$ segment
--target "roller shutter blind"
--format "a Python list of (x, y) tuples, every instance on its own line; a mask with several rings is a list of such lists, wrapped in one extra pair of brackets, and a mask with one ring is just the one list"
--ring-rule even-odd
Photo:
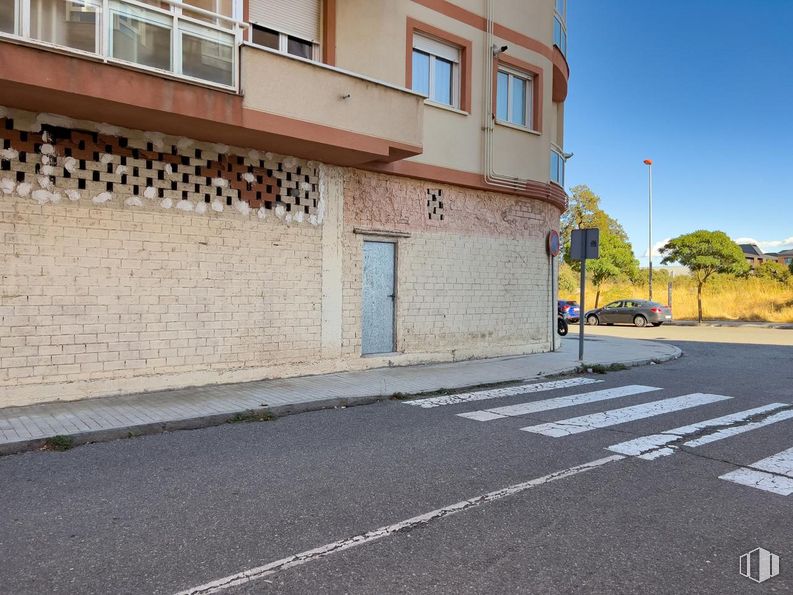
[(301, 38), (305, 40), (318, 43), (320, 39), (321, 0), (250, 0), (249, 9), (249, 16), (250, 22), (259, 25)]

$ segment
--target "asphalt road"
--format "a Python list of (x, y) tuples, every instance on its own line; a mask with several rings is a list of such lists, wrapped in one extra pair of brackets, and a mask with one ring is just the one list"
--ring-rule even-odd
[[(793, 347), (675, 340), (686, 357), (666, 364), (585, 377), (603, 382), (423, 409), (400, 401), (292, 416), (269, 422), (233, 425), (85, 446), (63, 453), (29, 453), (0, 458), (0, 591), (4, 593), (176, 593), (259, 567), (259, 578), (221, 591), (227, 593), (412, 593), (416, 592), (661, 593), (793, 592), (793, 497), (718, 478), (793, 447), (793, 417), (697, 447), (682, 446), (653, 461), (615, 454), (608, 446), (773, 403), (793, 404)], [(481, 421), (456, 415), (634, 385), (658, 390), (587, 402), (521, 415)], [(739, 574), (739, 556), (760, 546), (780, 556), (780, 574), (759, 585)], [(698, 392), (713, 402), (665, 412), (635, 406)], [(555, 437), (541, 433), (544, 424), (627, 407), (640, 419), (621, 421), (619, 411), (551, 427), (579, 433)], [(768, 414), (722, 427), (729, 429), (765, 419)]]

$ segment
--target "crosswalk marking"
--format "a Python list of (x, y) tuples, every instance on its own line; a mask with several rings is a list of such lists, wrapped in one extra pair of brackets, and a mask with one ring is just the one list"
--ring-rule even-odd
[(479, 421), (488, 421), (508, 417), (519, 416), (561, 408), (590, 403), (661, 390), (661, 388), (639, 385), (629, 385), (560, 397), (544, 400), (494, 408), (467, 413), (457, 414), (462, 417)]
[(698, 393), (646, 403), (568, 419), (521, 428), (524, 431), (554, 437), (560, 437), (584, 432), (595, 429), (602, 428), (707, 404), (730, 399), (728, 396)]
[(793, 410), (786, 410), (772, 415), (763, 420), (737, 427), (731, 428), (725, 428), (713, 433), (685, 443), (686, 446), (694, 447), (706, 444), (761, 427), (789, 419), (793, 418)]
[(782, 403), (773, 403), (759, 407), (669, 430), (656, 434), (641, 437), (606, 447), (611, 451), (647, 460), (651, 460), (674, 453), (675, 449), (666, 445), (679, 441), (688, 435), (694, 435), (708, 428), (718, 428), (720, 429), (696, 439), (685, 442), (684, 446), (697, 446), (725, 438), (793, 417), (793, 411), (784, 411), (755, 422), (743, 425), (737, 425), (755, 416), (789, 406)]
[(485, 400), (503, 397), (535, 393), (550, 390), (599, 383), (604, 381), (588, 378), (571, 378), (503, 388), (469, 392), (422, 399), (402, 401), (406, 404), (424, 408), (432, 408), (441, 406)]
[(786, 496), (793, 493), (793, 448), (791, 448), (754, 463), (748, 468), (742, 468), (720, 476), (720, 479), (743, 485)]

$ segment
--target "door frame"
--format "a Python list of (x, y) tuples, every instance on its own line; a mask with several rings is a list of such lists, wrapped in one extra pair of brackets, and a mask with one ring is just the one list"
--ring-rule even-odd
[(394, 248), (393, 269), (393, 299), (392, 334), (393, 338), (392, 345), (392, 351), (388, 352), (370, 353), (365, 354), (362, 350), (363, 344), (363, 321), (362, 316), (360, 321), (361, 339), (361, 343), (359, 347), (361, 358), (367, 358), (385, 356), (401, 353), (399, 346), (399, 337), (397, 321), (398, 319), (399, 295), (399, 237), (405, 236), (395, 236), (388, 234), (379, 235), (377, 234), (369, 233), (367, 234), (362, 234), (360, 248), (361, 246), (361, 266), (360, 307), (362, 312), (363, 304), (364, 258), (364, 244), (368, 242), (393, 244)]

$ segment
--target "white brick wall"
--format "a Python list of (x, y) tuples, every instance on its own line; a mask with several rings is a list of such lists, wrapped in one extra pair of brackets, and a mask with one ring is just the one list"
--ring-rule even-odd
[(39, 206), (27, 199), (0, 198), (0, 268), (3, 272), (0, 299), (0, 387), (14, 388), (45, 383), (64, 383), (210, 371), (221, 373), (241, 367), (263, 367), (318, 358), (321, 326), (320, 227), (288, 226), (275, 219), (264, 222), (241, 220), (238, 215), (197, 216), (160, 210), (129, 210), (69, 203)]

